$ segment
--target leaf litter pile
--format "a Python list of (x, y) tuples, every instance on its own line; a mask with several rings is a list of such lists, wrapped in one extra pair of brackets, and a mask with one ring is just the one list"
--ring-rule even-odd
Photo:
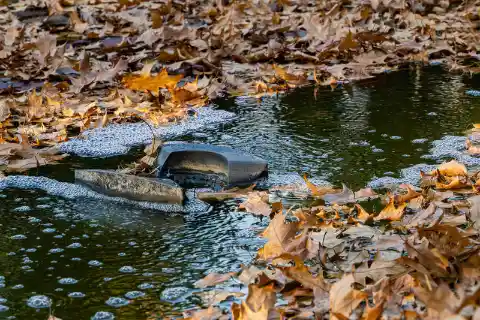
[[(341, 190), (313, 185), (305, 176), (309, 198), (316, 200), (308, 205), (291, 205), (268, 201), (274, 195), (296, 194), (298, 198), (306, 196), (288, 185), (267, 191), (233, 190), (218, 194), (218, 199), (223, 200), (228, 196), (245, 198), (240, 207), (253, 214), (269, 217), (269, 226), (260, 234), (267, 242), (259, 250), (252, 266), (242, 266), (241, 271), (224, 274), (213, 273), (196, 282), (207, 308), (183, 312), (186, 319), (223, 319), (246, 320), (283, 319), (480, 319), (480, 172), (468, 172), (464, 165), (453, 160), (442, 164), (432, 172), (420, 174), (420, 188), (402, 184), (395, 190), (390, 190), (383, 196), (368, 188), (354, 192), (346, 187)], [(238, 285), (220, 289), (211, 288), (229, 280), (244, 284), (249, 289), (247, 294), (238, 290)], [(229, 309), (219, 303), (226, 300), (232, 302)]]
[(0, 10), (0, 144), (0, 171), (21, 171), (58, 160), (63, 156), (55, 154), (55, 145), (77, 135), (84, 130), (109, 124), (141, 120), (156, 125), (180, 120), (194, 108), (202, 106), (221, 95), (252, 95), (258, 97), (275, 94), (302, 85), (312, 83), (335, 86), (348, 81), (367, 78), (415, 62), (425, 63), (442, 58), (450, 69), (473, 73), (479, 72), (479, 1), (437, 0), (327, 0), (323, 1), (259, 0), (200, 0), (196, 1), (88, 0), (2, 0)]

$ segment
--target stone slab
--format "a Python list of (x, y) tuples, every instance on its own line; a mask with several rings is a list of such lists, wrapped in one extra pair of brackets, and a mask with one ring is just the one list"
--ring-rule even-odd
[(139, 201), (146, 201), (160, 203), (183, 204), (184, 200), (184, 193), (182, 188), (172, 180), (141, 177), (119, 173), (112, 170), (75, 170), (75, 182), (85, 185), (100, 193), (115, 197), (121, 197), (132, 200)]
[(268, 165), (267, 161), (252, 155), (235, 150), (229, 147), (195, 143), (169, 143), (162, 146), (158, 156), (158, 176), (162, 178), (167, 177), (172, 179), (182, 185), (194, 184), (206, 186), (219, 185), (223, 187), (229, 187), (249, 185), (255, 182), (255, 181), (268, 175)]

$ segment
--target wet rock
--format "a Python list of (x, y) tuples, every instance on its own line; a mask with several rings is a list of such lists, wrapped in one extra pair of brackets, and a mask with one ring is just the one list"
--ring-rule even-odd
[(238, 151), (228, 147), (205, 144), (187, 143), (171, 143), (164, 145), (159, 153), (158, 160), (158, 167), (159, 177), (169, 177), (181, 185), (187, 185), (218, 186), (229, 187), (245, 185), (249, 185), (259, 179), (268, 176), (268, 163), (264, 160), (249, 154)]
[(98, 192), (111, 196), (124, 198), (137, 201), (146, 201), (162, 203), (182, 204), (184, 200), (184, 196), (182, 188), (172, 181), (167, 179), (156, 179), (141, 177), (118, 173), (114, 171), (104, 170), (75, 170), (75, 178), (76, 182), (83, 184)]

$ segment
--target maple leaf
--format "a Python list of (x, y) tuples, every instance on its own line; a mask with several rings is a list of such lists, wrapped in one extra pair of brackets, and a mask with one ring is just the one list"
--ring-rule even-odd
[(330, 290), (330, 307), (331, 319), (348, 319), (351, 313), (358, 307), (360, 303), (366, 299), (368, 295), (364, 292), (353, 288), (355, 280), (352, 274), (345, 274), (340, 281), (333, 284)]
[(235, 273), (233, 272), (229, 272), (231, 273), (223, 274), (215, 273), (211, 273), (202, 279), (195, 282), (195, 286), (198, 288), (204, 288), (209, 286), (213, 286), (226, 281), (230, 279)]
[(155, 76), (148, 76), (144, 75), (136, 76), (128, 76), (124, 77), (123, 81), (126, 87), (133, 90), (146, 90), (154, 92), (157, 92), (159, 88), (172, 88), (176, 86), (179, 81), (184, 77), (180, 74), (176, 75), (169, 75), (166, 69), (162, 69), (162, 71)]
[(389, 202), (386, 207), (385, 206), (382, 210), (374, 219), (378, 221), (379, 220), (400, 220), (402, 217), (406, 207), (406, 203), (402, 203), (397, 207), (396, 208), (394, 202), (395, 202), (393, 197), (391, 197)]
[(262, 287), (251, 283), (248, 287), (248, 295), (245, 301), (242, 301), (241, 305), (236, 304), (232, 304), (231, 311), (233, 320), (267, 320), (270, 310), (272, 310), (276, 301), (276, 294), (272, 284)]
[(256, 215), (270, 216), (272, 210), (270, 206), (267, 202), (268, 196), (266, 192), (256, 191), (248, 193), (247, 198), (244, 202), (239, 205), (239, 209), (245, 210)]

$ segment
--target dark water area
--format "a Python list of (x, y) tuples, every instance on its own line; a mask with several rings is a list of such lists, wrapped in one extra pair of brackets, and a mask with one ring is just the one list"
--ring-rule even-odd
[[(117, 319), (145, 319), (153, 314), (159, 319), (180, 313), (182, 309), (205, 305), (193, 283), (211, 272), (238, 271), (241, 264), (250, 264), (263, 241), (257, 237), (267, 221), (236, 210), (237, 202), (231, 201), (214, 207), (207, 212), (182, 215), (171, 215), (128, 205), (88, 199), (68, 200), (32, 190), (5, 190), (0, 193), (0, 319), (47, 319), (49, 310), (62, 319), (101, 319), (94, 316), (99, 311), (110, 312)], [(421, 163), (434, 163), (439, 160), (429, 158), (431, 143), (447, 135), (464, 135), (464, 131), (480, 120), (480, 98), (465, 96), (465, 89), (480, 89), (480, 79), (445, 72), (439, 67), (421, 71), (416, 69), (399, 72), (332, 90), (328, 88), (303, 88), (281, 97), (258, 100), (249, 98), (235, 98), (218, 101), (219, 108), (233, 112), (239, 116), (235, 121), (222, 127), (186, 136), (181, 139), (228, 145), (253, 153), (268, 160), (272, 172), (277, 175), (306, 172), (315, 177), (336, 184), (344, 182), (353, 188), (363, 187), (373, 179), (387, 175), (398, 176), (401, 169)], [(129, 155), (105, 159), (88, 159), (73, 157), (62, 164), (31, 171), (32, 175), (39, 174), (63, 181), (72, 181), (74, 168), (116, 168), (134, 160), (142, 151), (136, 148)], [(52, 307), (38, 308), (48, 304), (32, 306), (32, 296), (48, 296)], [(233, 291), (247, 292), (237, 281), (231, 280), (224, 285)]]

